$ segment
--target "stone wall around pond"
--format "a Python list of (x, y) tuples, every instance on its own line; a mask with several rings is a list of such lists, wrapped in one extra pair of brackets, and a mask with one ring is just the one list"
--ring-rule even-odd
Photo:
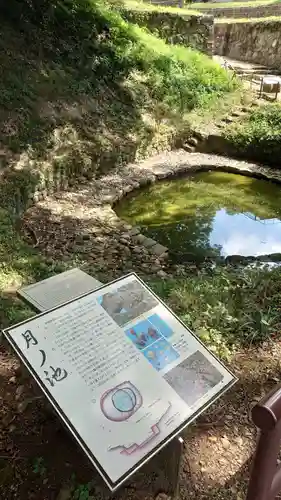
[(203, 14), (198, 16), (185, 14), (146, 10), (133, 10), (123, 9), (122, 14), (125, 19), (131, 22), (147, 28), (154, 34), (158, 35), (168, 43), (173, 44), (178, 44), (198, 50), (208, 55), (212, 55), (213, 51), (214, 25), (214, 20), (212, 16)]
[[(51, 179), (47, 176), (39, 180), (35, 171), (34, 176), (34, 187), (29, 194), (27, 187), (24, 198), (19, 188), (19, 199), (16, 195), (17, 191), (14, 182), (17, 178), (23, 190), (25, 186), (24, 171), (19, 179), (15, 171), (11, 172), (8, 185), (15, 197), (15, 204), (12, 208), (15, 212), (16, 206), (20, 202), (20, 217), (33, 203), (44, 201), (50, 194), (61, 201), (63, 191), (66, 197), (72, 199), (76, 197), (83, 200), (83, 196), (91, 200), (91, 209), (96, 218), (111, 223), (116, 227), (120, 226), (127, 231), (128, 236), (137, 245), (145, 248), (148, 253), (153, 254), (158, 258), (166, 259), (169, 249), (158, 243), (158, 242), (141, 234), (139, 228), (133, 227), (120, 219), (114, 210), (115, 204), (129, 193), (157, 181), (195, 172), (214, 170), (236, 173), (275, 182), (281, 185), (281, 171), (240, 160), (210, 154), (196, 153), (191, 154), (181, 150), (166, 152), (136, 164), (130, 164), (106, 175), (99, 179), (90, 180), (81, 174), (78, 178), (78, 184), (74, 184), (71, 191), (72, 182), (65, 183), (64, 172), (54, 171)], [(27, 186), (30, 186), (30, 171), (27, 177)]]
[(214, 53), (223, 56), (227, 56), (234, 59), (265, 65), (269, 67), (281, 70), (281, 21), (269, 21), (271, 22), (241, 23), (221, 23), (215, 25), (214, 38)]

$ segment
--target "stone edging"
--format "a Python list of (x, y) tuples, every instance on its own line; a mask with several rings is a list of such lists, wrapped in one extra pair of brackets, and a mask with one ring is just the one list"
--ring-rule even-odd
[[(162, 154), (134, 165), (129, 165), (119, 170), (104, 176), (100, 179), (92, 181), (90, 188), (93, 198), (93, 204), (106, 210), (106, 215), (109, 220), (122, 222), (132, 239), (138, 244), (143, 246), (152, 253), (160, 257), (166, 256), (168, 252), (168, 248), (141, 234), (138, 228), (133, 227), (121, 221), (113, 209), (114, 205), (129, 193), (140, 188), (160, 180), (174, 177), (198, 171), (218, 170), (228, 172), (236, 173), (275, 182), (281, 184), (281, 171), (265, 167), (256, 164), (215, 155), (211, 155), (199, 153), (186, 153), (183, 149), (171, 152)], [(89, 184), (86, 189), (89, 191)], [(81, 189), (83, 192), (83, 185)]]

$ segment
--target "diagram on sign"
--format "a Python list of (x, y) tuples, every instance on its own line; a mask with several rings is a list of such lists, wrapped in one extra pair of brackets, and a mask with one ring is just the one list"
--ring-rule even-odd
[[(134, 429), (134, 438), (129, 441), (129, 435), (127, 442), (112, 445), (109, 447), (109, 451), (119, 451), (119, 454), (129, 456), (144, 448), (147, 445), (161, 433), (161, 424), (166, 417), (167, 417), (172, 405), (170, 402), (167, 403), (160, 400), (156, 402), (157, 409), (155, 408), (153, 409), (153, 413), (158, 410), (158, 416), (154, 415), (157, 419), (151, 426), (151, 419), (152, 415), (146, 415), (142, 423), (142, 431), (145, 429), (146, 436), (145, 437), (141, 431), (137, 442), (136, 440), (136, 435), (138, 435), (138, 429)], [(149, 427), (144, 428), (146, 421), (149, 422)], [(162, 412), (160, 415), (160, 411)]]
[(135, 386), (131, 382), (127, 381), (105, 392), (102, 396), (100, 402), (101, 409), (105, 417), (111, 421), (120, 422), (128, 420), (142, 405), (143, 400), (141, 394)]
[(163, 420), (168, 414), (172, 404), (157, 397), (144, 403), (142, 395), (139, 389), (131, 381), (125, 381), (103, 393), (100, 399), (100, 407), (103, 415), (111, 424), (102, 426), (103, 431), (110, 435), (110, 442), (109, 451), (118, 451), (123, 455), (130, 455), (145, 446), (153, 439), (161, 433), (161, 424)]

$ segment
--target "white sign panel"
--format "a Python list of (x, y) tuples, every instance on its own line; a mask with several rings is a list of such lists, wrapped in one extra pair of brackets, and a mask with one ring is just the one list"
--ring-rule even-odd
[(180, 431), (205, 408), (235, 382), (234, 377), (142, 282), (134, 273), (50, 311), (45, 312), (20, 324), (5, 330), (4, 334), (27, 366), (70, 430), (111, 489), (115, 489)]

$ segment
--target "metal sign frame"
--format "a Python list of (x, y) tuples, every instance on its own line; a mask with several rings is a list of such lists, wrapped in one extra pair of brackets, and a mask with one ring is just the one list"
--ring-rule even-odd
[[(3, 330), (4, 335), (36, 381), (39, 386), (56, 411), (63, 422), (72, 434), (89, 459), (96, 468), (112, 492), (115, 491), (130, 478), (138, 470), (162, 449), (175, 438), (206, 409), (231, 387), (235, 384), (238, 379), (231, 372), (203, 343), (171, 310), (134, 272), (129, 274), (100, 287), (72, 299), (52, 309), (48, 310)], [(218, 362), (233, 378), (229, 383), (225, 386), (208, 401), (193, 414), (188, 418), (144, 457), (117, 480), (113, 482), (81, 437), (50, 391), (42, 382), (36, 372), (15, 342), (10, 331), (33, 320), (46, 315), (69, 304), (109, 286), (119, 282), (132, 275), (172, 314), (180, 323)]]

